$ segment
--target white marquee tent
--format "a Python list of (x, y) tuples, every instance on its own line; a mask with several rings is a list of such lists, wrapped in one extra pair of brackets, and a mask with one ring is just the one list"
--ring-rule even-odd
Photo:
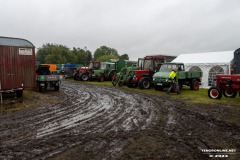
[(234, 56), (234, 51), (225, 51), (221, 52), (211, 52), (205, 53), (185, 54), (181, 54), (171, 62), (180, 62), (184, 63), (185, 67), (186, 72), (187, 71), (191, 70), (192, 71), (202, 71), (203, 73), (201, 88), (208, 88), (215, 85), (216, 75), (217, 74), (229, 74), (231, 73), (230, 69), (233, 62)]

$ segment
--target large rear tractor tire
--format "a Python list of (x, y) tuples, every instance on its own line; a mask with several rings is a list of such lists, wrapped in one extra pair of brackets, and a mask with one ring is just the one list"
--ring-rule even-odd
[(208, 97), (214, 99), (221, 99), (222, 95), (222, 93), (221, 89), (220, 89), (216, 87), (210, 87), (208, 90)]
[(231, 98), (235, 98), (237, 95), (237, 90), (233, 90), (232, 88), (228, 87), (227, 88), (226, 87), (224, 91), (223, 89), (223, 95), (226, 97)]

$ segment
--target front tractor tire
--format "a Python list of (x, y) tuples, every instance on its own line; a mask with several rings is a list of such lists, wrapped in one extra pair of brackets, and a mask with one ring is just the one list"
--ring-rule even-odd
[(81, 78), (83, 81), (88, 81), (89, 79), (89, 75), (85, 73), (85, 74), (82, 75)]
[(134, 83), (132, 82), (133, 78), (134, 77), (130, 76), (127, 78), (126, 84), (128, 87), (129, 88), (136, 88), (137, 87), (137, 83)]
[(139, 82), (139, 88), (142, 89), (149, 89), (151, 86), (151, 81), (149, 79), (145, 79)]
[(210, 87), (208, 90), (208, 97), (214, 99), (221, 99), (222, 95), (222, 93), (221, 89), (220, 89), (217, 87)]
[(76, 73), (74, 73), (73, 78), (76, 82), (77, 81), (81, 79), (80, 78), (78, 74)]

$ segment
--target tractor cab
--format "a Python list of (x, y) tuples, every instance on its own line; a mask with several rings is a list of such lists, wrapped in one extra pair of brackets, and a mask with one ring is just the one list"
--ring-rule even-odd
[(150, 88), (151, 86), (152, 78), (154, 74), (154, 73), (158, 71), (162, 63), (165, 62), (165, 57), (163, 56), (146, 56), (146, 57), (138, 59), (138, 70), (133, 71), (133, 75), (128, 78), (127, 83), (128, 87), (134, 87), (138, 86), (142, 89)]
[(88, 66), (90, 66), (87, 68), (95, 69), (99, 69), (100, 67), (100, 61), (90, 61)]

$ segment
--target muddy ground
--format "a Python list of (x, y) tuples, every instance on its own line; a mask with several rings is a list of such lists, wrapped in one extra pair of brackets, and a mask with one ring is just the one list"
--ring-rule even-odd
[[(118, 87), (99, 86), (83, 84), (79, 82), (64, 81), (61, 84), (60, 92), (54, 92), (51, 91), (42, 93), (32, 92), (21, 102), (10, 102), (13, 100), (6, 100), (2, 106), (3, 110), (0, 116), (0, 160), (19, 159), (45, 159), (62, 160), (69, 159), (74, 160), (85, 159), (216, 159), (211, 157), (223, 156), (229, 159), (238, 159), (240, 146), (240, 121), (239, 117), (240, 109), (239, 105), (223, 104), (219, 102), (212, 104), (193, 104), (187, 103), (181, 100), (173, 100), (170, 95), (156, 95), (127, 91)], [(217, 149), (233, 149), (230, 153), (224, 152), (225, 153), (215, 152)], [(12, 112), (7, 112), (17, 104), (22, 109)], [(210, 153), (205, 150), (212, 151)]]

